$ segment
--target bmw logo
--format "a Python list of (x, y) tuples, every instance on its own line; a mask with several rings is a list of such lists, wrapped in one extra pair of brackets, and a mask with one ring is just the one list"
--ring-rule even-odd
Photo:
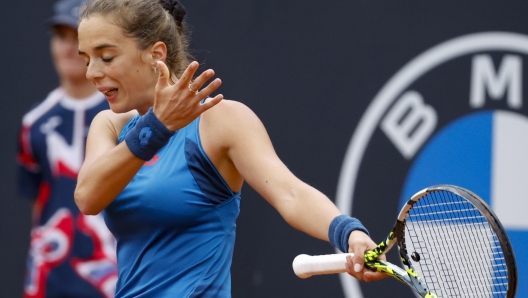
[[(458, 37), (439, 44), (421, 54), (400, 69), (378, 92), (363, 115), (352, 137), (343, 162), (338, 186), (336, 203), (342, 212), (359, 218), (369, 229), (375, 242), (383, 240), (392, 228), (401, 207), (418, 190), (437, 184), (453, 184), (472, 190), (489, 204), (506, 229), (515, 253), (519, 276), (518, 297), (528, 297), (528, 268), (522, 264), (528, 264), (528, 254), (522, 252), (528, 241), (528, 111), (526, 99), (524, 66), (528, 56), (528, 35), (507, 32), (483, 32)], [(358, 282), (349, 275), (341, 274), (341, 280), (345, 297), (379, 297), (387, 292), (387, 288)], [(410, 292), (402, 292), (404, 287), (388, 282), (401, 297), (408, 297)]]

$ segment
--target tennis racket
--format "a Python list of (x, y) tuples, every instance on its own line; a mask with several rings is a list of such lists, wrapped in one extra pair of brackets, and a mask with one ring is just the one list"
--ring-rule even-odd
[[(402, 209), (394, 227), (387, 238), (374, 249), (365, 253), (365, 266), (371, 270), (383, 272), (406, 284), (422, 297), (501, 297), (514, 298), (517, 287), (517, 269), (513, 250), (506, 233), (499, 220), (484, 201), (471, 191), (454, 185), (436, 185), (420, 191), (411, 198)], [(293, 260), (293, 269), (298, 277), (307, 278), (313, 275), (329, 274), (346, 272), (345, 266), (347, 253), (315, 256), (299, 255)], [(378, 260), (379, 256), (390, 250), (394, 243), (398, 244), (400, 257), (405, 269), (383, 260)]]

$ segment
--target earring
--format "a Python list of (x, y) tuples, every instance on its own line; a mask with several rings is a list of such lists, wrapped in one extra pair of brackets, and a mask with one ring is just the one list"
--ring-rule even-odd
[(153, 65), (153, 70), (156, 75), (157, 73), (157, 68), (158, 68), (156, 64), (154, 67)]

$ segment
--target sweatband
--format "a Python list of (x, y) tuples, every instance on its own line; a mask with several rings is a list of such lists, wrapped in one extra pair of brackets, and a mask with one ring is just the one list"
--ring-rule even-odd
[(171, 137), (174, 136), (177, 131), (173, 132), (166, 128), (164, 124), (159, 121), (153, 112), (151, 107), (149, 111), (138, 119), (135, 126), (129, 131), (125, 137), (125, 142), (131, 152), (140, 159), (147, 161), (151, 160), (158, 151), (160, 149), (167, 144)]
[(349, 248), (348, 241), (351, 233), (355, 230), (359, 230), (365, 233), (370, 236), (367, 230), (358, 219), (345, 215), (339, 215), (334, 218), (331, 223), (329, 228), (328, 235), (331, 244), (342, 252), (347, 253)]

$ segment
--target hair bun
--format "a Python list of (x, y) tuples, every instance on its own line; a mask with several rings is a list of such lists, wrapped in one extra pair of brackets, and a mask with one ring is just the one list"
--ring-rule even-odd
[(181, 24), (186, 13), (186, 9), (185, 8), (179, 1), (175, 0), (160, 0), (160, 2), (165, 10), (167, 10), (174, 18), (177, 22), (178, 25), (182, 25)]

